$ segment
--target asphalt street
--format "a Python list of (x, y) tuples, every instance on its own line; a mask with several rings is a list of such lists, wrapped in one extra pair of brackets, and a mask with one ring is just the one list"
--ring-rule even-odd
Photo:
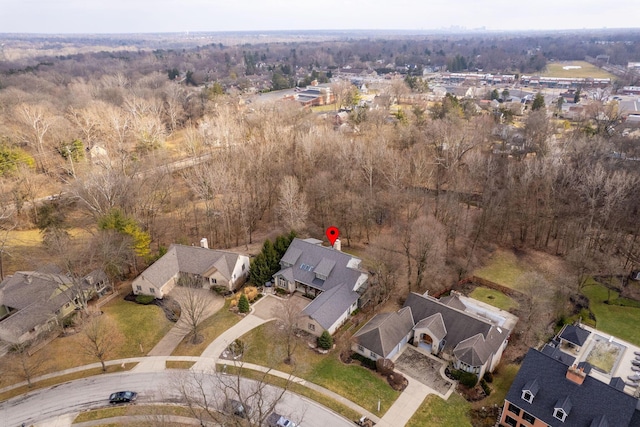
[[(139, 392), (138, 404), (182, 402), (182, 398), (177, 389), (177, 376), (190, 374), (185, 370), (167, 370), (160, 372), (131, 372), (96, 376), (69, 382), (25, 394), (1, 403), (0, 408), (0, 426), (11, 427), (29, 425), (65, 414), (108, 406), (108, 397), (111, 392), (122, 390), (130, 390)], [(293, 393), (286, 393), (277, 405), (277, 411), (286, 414), (309, 427), (324, 427), (328, 426), (343, 427), (352, 426), (353, 422), (345, 419), (316, 403)], [(213, 374), (206, 379), (211, 394), (220, 393), (219, 378)], [(244, 386), (250, 387), (252, 381), (243, 378)]]

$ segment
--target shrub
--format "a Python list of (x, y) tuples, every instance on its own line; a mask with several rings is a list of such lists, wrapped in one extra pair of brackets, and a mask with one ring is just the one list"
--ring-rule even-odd
[(318, 347), (322, 349), (327, 350), (331, 349), (333, 345), (333, 339), (330, 333), (326, 330), (324, 330), (321, 335), (317, 340)]
[(488, 383), (492, 383), (493, 381), (493, 377), (494, 377), (492, 372), (487, 372), (489, 371), (485, 372), (484, 377), (483, 375), (483, 380), (487, 382)]
[(376, 362), (358, 353), (352, 353), (351, 358), (357, 360), (361, 363), (361, 365), (372, 370), (376, 370)]
[(156, 298), (150, 295), (137, 295), (135, 300), (137, 304), (148, 305), (154, 302), (155, 299)]
[(454, 379), (458, 381), (463, 385), (469, 388), (473, 387), (478, 383), (478, 378), (476, 374), (467, 372), (462, 370), (457, 370), (455, 369), (451, 371), (451, 375)]
[(382, 375), (387, 376), (391, 374), (393, 374), (394, 367), (395, 367), (393, 362), (389, 359), (383, 358), (381, 358), (376, 360), (376, 370)]
[[(386, 376), (389, 384), (394, 390), (399, 391), (403, 391), (408, 385), (408, 381), (402, 374), (396, 373), (392, 373)], [(389, 359), (384, 359), (387, 360)]]
[(245, 294), (242, 294), (239, 299), (238, 302), (238, 311), (241, 313), (248, 313), (250, 310), (249, 300)]
[(486, 396), (490, 396), (491, 392), (491, 389), (487, 383), (483, 378), (480, 382), (480, 384)]

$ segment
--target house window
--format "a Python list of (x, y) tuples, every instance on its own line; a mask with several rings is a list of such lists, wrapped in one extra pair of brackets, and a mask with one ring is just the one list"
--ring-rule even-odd
[(365, 351), (364, 347), (360, 345), (358, 345), (358, 351), (362, 353)]
[(535, 423), (536, 419), (534, 416), (528, 413), (523, 411), (522, 418), (522, 419), (526, 421), (530, 424), (532, 425)]
[(154, 294), (155, 293), (155, 289), (153, 288), (149, 288), (150, 292), (150, 293)]
[(510, 426), (515, 427), (517, 426), (517, 421), (513, 418), (507, 415), (505, 418), (505, 423)]
[(374, 359), (377, 359), (377, 354), (372, 351), (370, 353), (370, 357)]
[(530, 391), (526, 390), (522, 392), (522, 399), (528, 402), (528, 403), (532, 403), (534, 397), (532, 393)]
[(562, 408), (555, 408), (553, 416), (557, 419), (563, 422), (564, 422), (567, 416), (567, 415), (565, 412)]
[(142, 291), (142, 286), (138, 285), (137, 284), (136, 288), (138, 291)]
[(311, 331), (315, 331), (315, 325), (311, 323), (308, 324), (308, 329)]
[(212, 284), (216, 284), (217, 283), (217, 279), (215, 278), (211, 278), (211, 282)]
[(511, 403), (509, 403), (508, 407), (508, 411), (513, 413), (518, 416), (520, 415), (521, 409)]
[(243, 263), (241, 269), (242, 267), (242, 271), (246, 270), (245, 269), (245, 265)]

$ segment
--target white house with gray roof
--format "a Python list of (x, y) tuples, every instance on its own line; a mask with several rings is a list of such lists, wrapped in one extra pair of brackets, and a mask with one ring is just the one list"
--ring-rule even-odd
[(135, 295), (150, 295), (160, 299), (170, 292), (182, 276), (196, 277), (202, 281), (202, 286), (207, 289), (218, 286), (224, 287), (231, 291), (238, 289), (248, 279), (249, 265), (249, 260), (248, 256), (230, 252), (217, 250), (212, 250), (205, 247), (179, 245), (173, 244), (166, 253), (132, 282), (132, 290)]
[(281, 268), (274, 276), (274, 285), (291, 293), (298, 291), (313, 299), (303, 310), (303, 316), (298, 323), (299, 328), (318, 336), (325, 330), (332, 334), (348, 319), (349, 315), (359, 307), (359, 301), (366, 288), (368, 275), (360, 269), (361, 260), (334, 248), (322, 246), (322, 241), (315, 239), (301, 239), (295, 238), (280, 261)]

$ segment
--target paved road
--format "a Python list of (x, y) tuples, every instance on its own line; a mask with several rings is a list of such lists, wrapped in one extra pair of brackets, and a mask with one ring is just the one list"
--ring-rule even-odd
[[(102, 375), (69, 382), (33, 392), (11, 399), (0, 404), (0, 426), (7, 427), (19, 426), (23, 423), (30, 425), (71, 413), (108, 406), (107, 398), (109, 393), (116, 390), (133, 390), (139, 392), (138, 404), (182, 402), (182, 398), (176, 387), (176, 376), (188, 375), (190, 371), (176, 370), (167, 370), (162, 372), (154, 372), (140, 373), (132, 372)], [(339, 427), (352, 427), (352, 422), (307, 399), (292, 393), (286, 393), (278, 405), (277, 410), (303, 422), (305, 426), (316, 427), (334, 426)], [(209, 396), (220, 394), (219, 377), (215, 375), (208, 375), (206, 384)], [(250, 387), (252, 380), (241, 379), (245, 386)], [(271, 393), (276, 389), (271, 388)]]

